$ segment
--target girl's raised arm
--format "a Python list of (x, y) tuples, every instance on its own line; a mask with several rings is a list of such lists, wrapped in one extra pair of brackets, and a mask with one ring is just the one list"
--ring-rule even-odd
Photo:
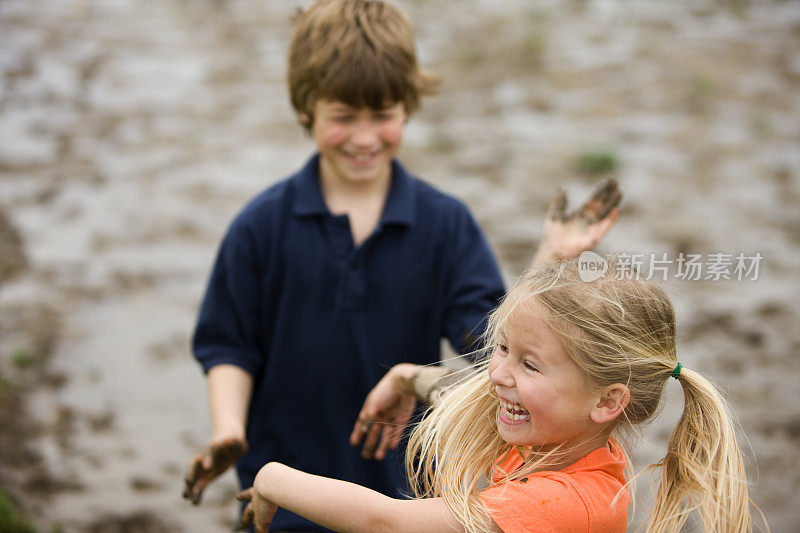
[(266, 532), (277, 508), (282, 507), (315, 523), (336, 531), (345, 532), (434, 532), (461, 532), (465, 530), (449, 510), (441, 498), (406, 500), (394, 499), (356, 484), (308, 474), (274, 462), (266, 465), (259, 471), (253, 487), (242, 493), (242, 499), (252, 498), (243, 515), (242, 527), (252, 522), (257, 533)]

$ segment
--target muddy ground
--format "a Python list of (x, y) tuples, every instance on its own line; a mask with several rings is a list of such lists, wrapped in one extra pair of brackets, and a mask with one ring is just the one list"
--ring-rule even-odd
[[(211, 487), (202, 506), (194, 508), (180, 499), (182, 465), (210, 434), (203, 379), (187, 348), (193, 322), (217, 243), (231, 218), (249, 197), (297, 168), (314, 148), (296, 125), (284, 89), (285, 53), (295, 1), (3, 0), (0, 11), (0, 486), (41, 531), (225, 531), (233, 525), (235, 482), (230, 474)], [(712, 377), (727, 392), (739, 413), (755, 498), (775, 532), (793, 532), (800, 524), (800, 392), (800, 327), (800, 19), (800, 2), (731, 2), (410, 0), (398, 3), (408, 11), (416, 29), (423, 64), (443, 77), (442, 89), (409, 124), (401, 157), (410, 169), (467, 202), (483, 225), (510, 283), (521, 272), (541, 234), (541, 220), (555, 183), (580, 198), (602, 177), (615, 175), (625, 192), (623, 216), (600, 249), (669, 259), (668, 285), (680, 313), (680, 360)], [(762, 258), (758, 271), (740, 280), (683, 279), (674, 261), (682, 254), (700, 254), (708, 269), (714, 254)], [(656, 460), (682, 402), (675, 383), (663, 417), (650, 427), (635, 456), (640, 466)], [(645, 480), (640, 515), (649, 500)]]

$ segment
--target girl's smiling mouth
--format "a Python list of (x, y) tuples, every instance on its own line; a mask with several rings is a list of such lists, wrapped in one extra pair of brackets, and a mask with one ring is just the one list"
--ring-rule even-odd
[(500, 404), (499, 415), (500, 420), (505, 423), (511, 425), (516, 425), (530, 421), (530, 413), (519, 405), (500, 398), (499, 400)]

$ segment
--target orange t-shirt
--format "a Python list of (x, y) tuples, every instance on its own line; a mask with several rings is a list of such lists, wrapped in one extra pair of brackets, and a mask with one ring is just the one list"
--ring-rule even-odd
[[(627, 525), (627, 509), (630, 499), (624, 475), (626, 460), (618, 443), (612, 439), (609, 443), (609, 447), (599, 448), (562, 470), (535, 472), (524, 478), (481, 491), (481, 499), (488, 509), (493, 520), (506, 533), (529, 532), (595, 532), (600, 533), (625, 532)], [(522, 466), (523, 461), (518, 453), (512, 452), (504, 462), (496, 467), (505, 472), (512, 472)], [(622, 488), (622, 493), (613, 507), (611, 502)], [(494, 480), (498, 481), (501, 477), (496, 471)]]

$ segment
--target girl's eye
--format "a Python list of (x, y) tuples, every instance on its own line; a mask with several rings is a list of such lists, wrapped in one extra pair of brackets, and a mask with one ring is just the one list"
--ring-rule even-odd
[(524, 361), (523, 364), (526, 369), (531, 371), (538, 372), (538, 368), (534, 365), (528, 361)]
[(507, 346), (503, 344), (499, 344), (498, 347), (499, 350), (504, 353), (508, 353), (508, 348)]

